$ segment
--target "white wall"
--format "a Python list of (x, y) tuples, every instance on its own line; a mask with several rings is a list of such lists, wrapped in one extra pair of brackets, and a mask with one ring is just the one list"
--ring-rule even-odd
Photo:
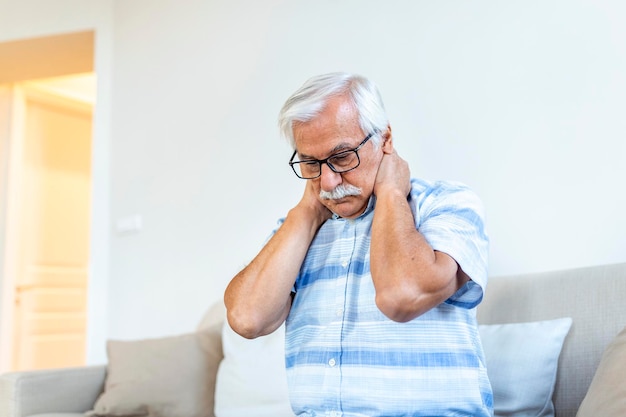
[(396, 145), (417, 176), (461, 180), (471, 185), (482, 197), (488, 210), (488, 227), (492, 239), (491, 273), (502, 274), (626, 261), (626, 202), (620, 182), (626, 178), (623, 111), (625, 107), (626, 5), (618, 1), (365, 1), (185, 1), (136, 1), (116, 3), (112, 218), (142, 214), (145, 227), (139, 234), (115, 237), (112, 244), (111, 333), (120, 337), (163, 334), (191, 328), (210, 302), (221, 298), (225, 283), (254, 255), (279, 217), (298, 200), (302, 186), (285, 165), (291, 151), (278, 137), (275, 117), (284, 99), (310, 75), (333, 70), (356, 71), (372, 77), (381, 87), (394, 128)]
[(491, 240), (491, 273), (498, 275), (626, 261), (626, 196), (623, 190), (626, 122), (620, 117), (626, 107), (626, 26), (626, 4), (618, 0), (486, 1), (346, 0), (342, 1), (162, 0), (114, 1), (112, 56), (96, 54), (113, 66), (108, 91), (111, 98), (111, 221), (141, 214), (144, 228), (137, 234), (111, 235), (108, 299), (108, 337), (131, 338), (163, 335), (192, 330), (209, 304), (220, 299), (227, 281), (256, 253), (277, 220), (298, 200), (303, 184), (293, 176), (286, 163), (291, 151), (278, 137), (276, 115), (285, 98), (309, 76), (326, 71), (345, 70), (369, 75), (381, 88), (392, 123), (397, 149), (411, 164), (414, 176), (461, 180), (472, 186), (486, 203)]

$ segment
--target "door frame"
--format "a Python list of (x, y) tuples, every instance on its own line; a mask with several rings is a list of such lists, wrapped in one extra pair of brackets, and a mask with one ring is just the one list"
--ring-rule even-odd
[[(110, 228), (110, 166), (111, 102), (113, 41), (112, 24), (109, 17), (97, 21), (94, 28), (75, 32), (51, 33), (47, 35), (0, 42), (0, 58), (12, 63), (13, 72), (7, 75), (0, 70), (0, 81), (2, 85), (34, 78), (45, 78), (91, 72), (97, 74), (98, 99), (94, 106), (92, 121), (92, 185), (90, 263), (88, 275), (87, 348), (87, 364), (98, 364), (106, 361), (108, 293)], [(12, 322), (13, 317), (4, 310), (12, 305), (14, 294), (9, 294), (3, 289), (13, 287), (13, 281), (8, 286), (6, 276), (0, 276), (0, 373), (7, 371), (2, 354), (3, 335), (14, 330), (6, 328), (5, 322)], [(5, 222), (5, 234), (0, 227), (0, 274), (4, 274), (5, 252), (9, 252), (6, 229), (9, 225)], [(0, 178), (5, 184), (4, 189), (0, 186), (1, 200), (8, 194), (8, 178)], [(8, 169), (8, 155), (5, 160), (0, 157), (0, 171)], [(0, 204), (0, 217), (5, 215)], [(7, 297), (11, 302), (7, 305), (4, 301)], [(46, 54), (46, 50), (59, 53)], [(83, 46), (76, 48), (77, 43)], [(83, 59), (86, 54), (89, 58)]]
[(14, 312), (15, 292), (17, 269), (19, 264), (18, 257), (18, 249), (21, 245), (21, 237), (19, 232), (21, 224), (21, 186), (22, 181), (21, 172), (23, 156), (23, 141), (24, 133), (23, 129), (25, 117), (25, 98), (21, 90), (15, 86), (10, 86), (9, 91), (9, 101), (11, 110), (9, 120), (9, 127), (6, 131), (8, 137), (3, 139), (8, 148), (6, 164), (6, 203), (4, 216), (5, 222), (5, 232), (3, 262), (4, 267), (2, 271), (2, 286), (0, 308), (0, 372), (4, 372), (12, 368), (14, 320)]
[[(26, 145), (26, 130), (27, 114), (29, 103), (51, 106), (90, 115), (90, 122), (93, 132), (93, 103), (82, 100), (76, 97), (72, 97), (69, 93), (47, 88), (45, 83), (38, 83), (25, 82), (13, 84), (10, 88), (10, 98), (11, 114), (8, 132), (8, 148), (6, 188), (5, 236), (4, 267), (0, 272), (3, 277), (0, 305), (2, 309), (0, 313), (0, 370), (3, 372), (14, 368), (16, 327), (16, 303), (21, 268), (23, 243), (24, 211), (24, 152)], [(89, 295), (85, 294), (86, 304)]]

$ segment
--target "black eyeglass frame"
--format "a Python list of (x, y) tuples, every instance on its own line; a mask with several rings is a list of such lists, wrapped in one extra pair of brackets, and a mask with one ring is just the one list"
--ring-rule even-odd
[[(297, 153), (296, 149), (290, 159), (289, 164), (297, 177), (306, 180), (320, 178), (322, 171), (322, 164), (326, 164), (334, 173), (343, 173), (351, 171), (357, 168), (360, 164), (360, 159), (358, 151), (378, 132), (374, 131), (369, 133), (356, 148), (339, 152), (328, 157), (322, 160), (312, 159), (308, 159), (300, 161), (293, 161)], [(330, 163), (328, 161), (344, 154), (352, 153), (354, 152), (357, 158), (357, 164), (353, 167), (346, 170), (338, 170)], [(302, 163), (312, 163), (317, 162), (319, 169), (319, 174), (314, 177), (302, 177), (297, 171), (295, 165)]]

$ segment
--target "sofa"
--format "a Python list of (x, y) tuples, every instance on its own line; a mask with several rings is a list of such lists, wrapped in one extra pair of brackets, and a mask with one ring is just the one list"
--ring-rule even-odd
[[(516, 416), (609, 417), (626, 414), (626, 263), (546, 272), (492, 277), (477, 313), (490, 378), (493, 386), (496, 415)], [(239, 337), (225, 324), (223, 304), (218, 303), (211, 307), (194, 332), (165, 338), (130, 341), (108, 341), (109, 362), (105, 365), (8, 373), (0, 376), (0, 417), (65, 417), (113, 415), (184, 417), (286, 416), (290, 414), (282, 363), (283, 328), (270, 335), (250, 341)]]

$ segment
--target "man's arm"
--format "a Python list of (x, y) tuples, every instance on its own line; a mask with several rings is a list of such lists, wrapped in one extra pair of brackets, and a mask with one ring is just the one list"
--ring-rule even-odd
[(405, 322), (413, 319), (440, 304), (453, 294), (470, 279), (460, 268), (452, 257), (442, 252), (434, 251), (422, 235), (416, 230), (413, 216), (407, 198), (410, 188), (410, 175), (407, 163), (393, 151), (384, 155), (378, 173), (374, 192), (377, 198), (373, 223), (370, 259), (372, 276), (376, 292), (376, 303), (381, 312), (394, 321)]
[(297, 206), (290, 210), (283, 223), (251, 263), (235, 276), (229, 284), (224, 295), (228, 322), (235, 332), (246, 338), (253, 338), (271, 333), (281, 325), (288, 315), (291, 305), (291, 291), (310, 244), (322, 223), (330, 217), (330, 212), (316, 200), (311, 184), (307, 182), (304, 196)]

